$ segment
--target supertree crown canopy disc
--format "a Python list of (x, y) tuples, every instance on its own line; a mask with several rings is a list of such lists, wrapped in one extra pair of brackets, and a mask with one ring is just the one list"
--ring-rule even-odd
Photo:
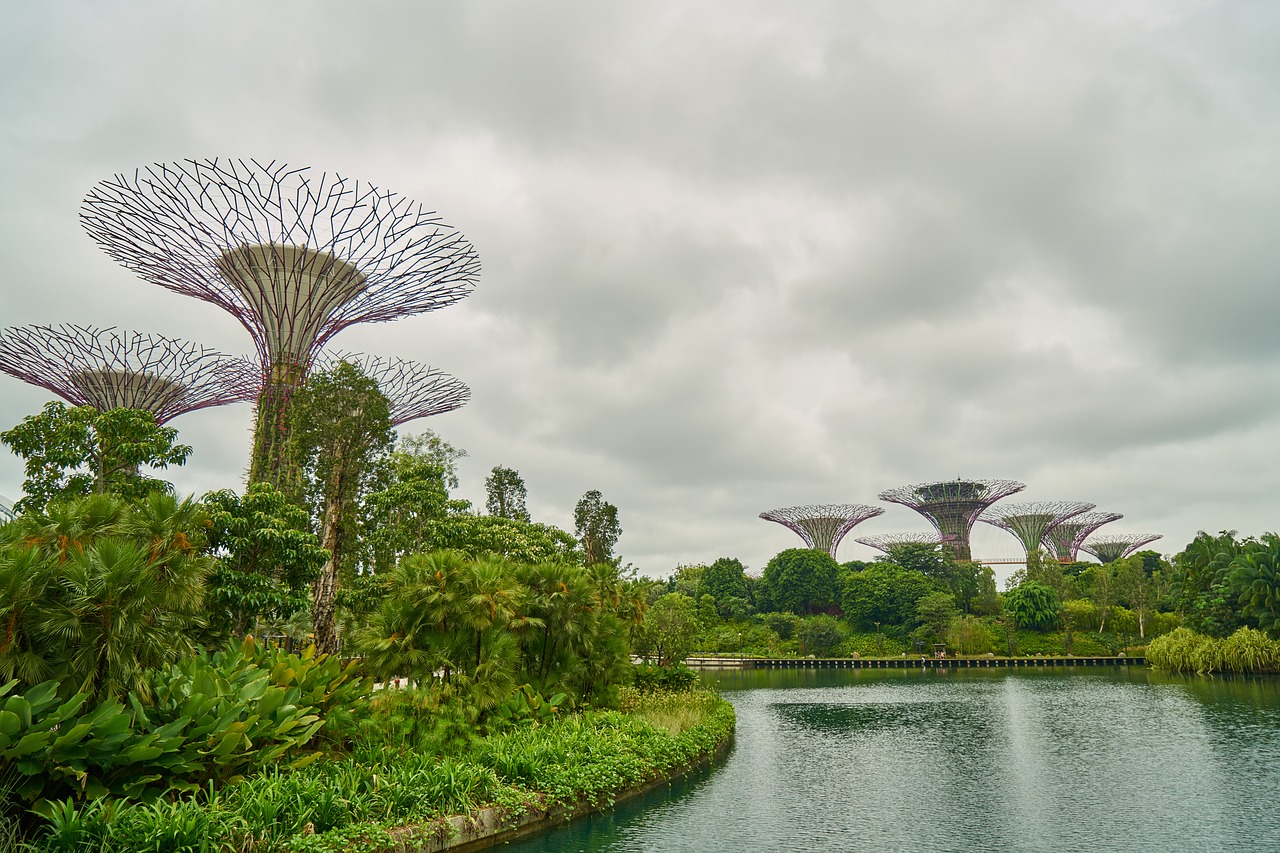
[(1100, 536), (1093, 536), (1081, 544), (1080, 549), (1094, 556), (1103, 564), (1109, 563), (1128, 556), (1144, 545), (1162, 538), (1162, 534), (1111, 534)]
[(856, 525), (870, 518), (883, 514), (884, 509), (860, 504), (829, 504), (786, 507), (760, 513), (760, 518), (781, 524), (799, 535), (809, 548), (826, 551), (835, 558), (840, 541)]
[(130, 175), (117, 175), (94, 186), (82, 203), (81, 222), (106, 253), (149, 282), (215, 304), (234, 315), (250, 332), (265, 364), (308, 367), (318, 351), (334, 334), (355, 323), (386, 321), (447, 306), (470, 294), (479, 275), (479, 258), (473, 246), (435, 213), (402, 196), (359, 181), (271, 161), (208, 159), (156, 164)]
[(935, 532), (908, 532), (906, 533), (887, 533), (858, 538), (854, 540), (859, 543), (887, 553), (891, 548), (904, 545), (914, 544), (935, 545), (941, 543), (941, 537)]
[(341, 362), (347, 362), (375, 381), (382, 393), (389, 400), (392, 425), (397, 426), (412, 420), (444, 413), (461, 408), (470, 400), (470, 389), (465, 383), (433, 367), (406, 359), (344, 353), (336, 353), (322, 357), (320, 364), (321, 369), (329, 369)]
[(1123, 514), (1110, 512), (1085, 512), (1060, 522), (1048, 531), (1042, 543), (1062, 562), (1074, 562), (1077, 558), (1081, 543), (1093, 532), (1104, 525), (1123, 518)]
[(883, 500), (908, 506), (926, 517), (935, 527), (945, 541), (955, 541), (967, 544), (969, 532), (980, 513), (993, 503), (1025, 488), (1024, 484), (1012, 480), (959, 478), (955, 480), (910, 485), (884, 491), (877, 496)]
[(44, 388), (77, 406), (91, 406), (97, 409), (130, 408), (150, 411), (160, 423), (194, 410), (255, 399), (261, 384), (261, 368), (245, 359), (227, 356), (202, 346), (157, 335), (73, 325), (11, 327), (0, 332), (0, 370), (29, 383)]
[(1041, 501), (1028, 503), (1005, 504), (989, 508), (979, 519), (1006, 530), (1016, 537), (1029, 555), (1040, 548), (1045, 537), (1057, 524), (1094, 508), (1095, 504), (1078, 501)]

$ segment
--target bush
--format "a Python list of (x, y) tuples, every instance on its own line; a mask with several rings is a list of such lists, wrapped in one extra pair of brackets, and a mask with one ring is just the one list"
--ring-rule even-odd
[(641, 664), (634, 667), (634, 685), (640, 692), (663, 691), (683, 691), (692, 689), (699, 681), (699, 675), (681, 663), (665, 667)]

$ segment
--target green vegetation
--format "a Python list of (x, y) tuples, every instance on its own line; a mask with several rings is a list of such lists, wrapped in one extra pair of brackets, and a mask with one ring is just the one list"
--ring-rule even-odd
[[(529, 520), (519, 473), (498, 466), (490, 480), (491, 515), (449, 496), (462, 452), (430, 433), (393, 446), (385, 397), (350, 364), (316, 375), (296, 393), (282, 482), (179, 500), (168, 484), (139, 474), (140, 465), (181, 464), (189, 451), (143, 413), (50, 407), (3, 437), (28, 460), (28, 498), (19, 519), (0, 526), (0, 850), (286, 850), (391, 849), (406, 837), (438, 835), (450, 816), (493, 806), (511, 818), (533, 808), (607, 803), (622, 790), (704, 757), (733, 730), (732, 707), (697, 687), (689, 669), (631, 666), (632, 643), (657, 639), (671, 661), (683, 656), (701, 624), (697, 606), (675, 608), (689, 618), (669, 636), (647, 617), (650, 584), (635, 579), (613, 554), (621, 529), (616, 507), (589, 491), (575, 509), (576, 535)], [(344, 640), (350, 664), (315, 650)], [(372, 692), (374, 680), (415, 687)]]

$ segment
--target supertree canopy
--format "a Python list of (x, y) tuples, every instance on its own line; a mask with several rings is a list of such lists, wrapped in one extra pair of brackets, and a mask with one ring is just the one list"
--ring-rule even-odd
[(406, 422), (459, 409), (470, 399), (470, 388), (461, 381), (432, 367), (413, 361), (397, 358), (385, 358), (360, 354), (336, 354), (321, 358), (321, 367), (326, 369), (342, 361), (350, 363), (376, 382), (381, 392), (388, 398), (392, 425), (398, 426)]
[(940, 534), (941, 542), (954, 550), (957, 559), (970, 560), (972, 556), (969, 541), (970, 531), (978, 516), (993, 503), (1025, 488), (1024, 484), (1015, 481), (995, 479), (959, 479), (923, 484), (910, 485), (884, 491), (877, 496), (882, 500), (902, 504), (917, 511), (932, 523)]
[(1039, 550), (1046, 535), (1057, 525), (1064, 521), (1094, 508), (1095, 504), (1075, 501), (1043, 501), (1027, 503), (1007, 504), (988, 509), (979, 519), (983, 521), (1006, 530), (1014, 535), (1022, 544), (1028, 557)]
[(915, 544), (935, 545), (941, 543), (941, 537), (935, 532), (910, 532), (906, 533), (887, 533), (858, 538), (853, 541), (879, 550), (888, 553), (891, 548), (904, 545)]
[(251, 334), (260, 356), (264, 382), (259, 402), (250, 480), (279, 480), (286, 441), (287, 410), (292, 393), (303, 382), (320, 348), (342, 329), (357, 323), (382, 322), (447, 306), (470, 294), (478, 277), (479, 261), (473, 245), (433, 213), (406, 198), (368, 184), (271, 161), (207, 159), (156, 165), (98, 183), (86, 196), (80, 213), (83, 226), (109, 255), (148, 281), (221, 307), (239, 320)]
[(77, 406), (90, 406), (103, 411), (115, 408), (133, 408), (151, 412), (160, 424), (184, 413), (203, 408), (253, 400), (258, 394), (262, 374), (255, 364), (245, 359), (226, 356), (202, 346), (156, 335), (72, 325), (11, 327), (0, 332), (0, 371), (50, 391)]
[(1083, 543), (1080, 548), (1098, 559), (1101, 563), (1106, 564), (1130, 555), (1142, 546), (1161, 538), (1161, 534), (1113, 534), (1102, 536), (1093, 537)]
[(870, 518), (883, 514), (884, 509), (858, 504), (839, 504), (835, 505), (809, 505), (788, 507), (762, 512), (760, 518), (784, 525), (799, 535), (809, 548), (827, 551), (834, 559), (841, 539), (856, 525)]
[(1076, 561), (1081, 544), (1090, 534), (1100, 527), (1123, 517), (1123, 514), (1106, 512), (1085, 512), (1062, 521), (1047, 531), (1043, 543), (1061, 563), (1071, 563)]

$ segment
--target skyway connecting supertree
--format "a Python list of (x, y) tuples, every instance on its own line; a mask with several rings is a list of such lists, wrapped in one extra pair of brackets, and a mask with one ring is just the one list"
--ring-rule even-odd
[(858, 504), (837, 504), (833, 505), (806, 505), (781, 508), (760, 513), (760, 518), (781, 524), (799, 535), (810, 549), (824, 550), (834, 558), (841, 540), (856, 525), (870, 518), (883, 514), (884, 509)]
[(1142, 546), (1161, 538), (1162, 534), (1112, 534), (1108, 535), (1093, 537), (1083, 543), (1080, 548), (1098, 559), (1101, 563), (1106, 564), (1128, 556)]
[(465, 383), (432, 367), (406, 359), (343, 353), (323, 356), (319, 365), (326, 369), (342, 361), (350, 363), (376, 382), (382, 394), (388, 398), (392, 425), (397, 426), (416, 419), (441, 414), (461, 408), (470, 398), (470, 389)]
[(1088, 536), (1100, 527), (1123, 517), (1123, 514), (1108, 512), (1085, 512), (1063, 521), (1051, 528), (1042, 542), (1061, 563), (1071, 563), (1076, 562), (1081, 544)]
[(990, 508), (980, 516), (980, 520), (1003, 529), (1014, 535), (1023, 546), (1028, 557), (1042, 547), (1043, 540), (1053, 528), (1064, 521), (1094, 508), (1095, 504), (1075, 501), (1042, 501), (1038, 502), (1007, 504)]
[(202, 346), (162, 336), (73, 325), (45, 326), (36, 325), (0, 330), (0, 371), (48, 390), (76, 406), (90, 406), (103, 411), (115, 408), (131, 408), (149, 411), (160, 424), (191, 410), (253, 400), (259, 392), (261, 375), (256, 365), (246, 359), (226, 356)]
[(356, 323), (382, 322), (447, 306), (470, 294), (478, 277), (479, 259), (473, 246), (435, 213), (406, 198), (368, 184), (272, 161), (208, 159), (153, 165), (130, 176), (121, 174), (95, 185), (82, 203), (81, 220), (87, 231), (109, 255), (148, 281), (221, 307), (241, 322), (254, 340), (262, 365), (263, 383), (258, 406), (250, 480), (280, 481), (286, 462), (288, 407), (293, 394), (307, 375), (319, 350), (338, 332)]
[(877, 496), (882, 500), (901, 504), (917, 511), (932, 523), (939, 533), (942, 542), (953, 550), (957, 559), (968, 560), (972, 558), (969, 536), (973, 525), (980, 514), (995, 502), (1025, 488), (1024, 484), (1012, 480), (992, 479), (958, 479), (956, 480), (910, 485), (884, 491)]
[(854, 540), (859, 543), (887, 553), (894, 547), (911, 544), (919, 544), (936, 545), (942, 541), (940, 535), (935, 532), (908, 532), (906, 533), (887, 533), (858, 538)]

